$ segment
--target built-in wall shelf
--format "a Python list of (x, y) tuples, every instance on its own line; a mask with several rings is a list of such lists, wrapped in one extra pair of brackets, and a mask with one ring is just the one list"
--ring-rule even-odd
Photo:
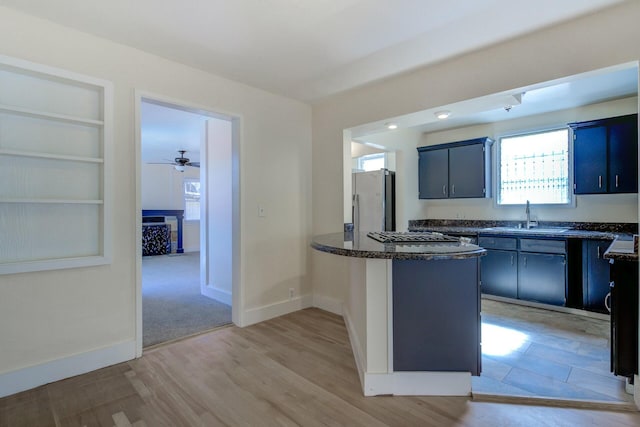
[(35, 110), (13, 106), (0, 104), (0, 112), (5, 113), (33, 117), (43, 119), (52, 120), (82, 125), (99, 126), (103, 126), (105, 121), (89, 119), (78, 117)]
[(110, 82), (75, 73), (0, 55), (0, 171), (0, 234), (2, 241), (0, 248), (0, 275), (44, 270), (83, 267), (109, 263), (111, 248), (111, 159), (113, 87)]
[(21, 157), (26, 157), (47, 159), (58, 160), (65, 160), (81, 162), (94, 163), (104, 163), (104, 159), (102, 158), (87, 157), (75, 156), (52, 154), (35, 152), (31, 152), (11, 150), (0, 149), (0, 155), (8, 156)]
[(91, 205), (94, 204), (99, 205), (105, 202), (102, 200), (89, 200), (67, 199), (16, 199), (0, 198), (0, 203), (13, 203), (36, 204), (87, 204)]

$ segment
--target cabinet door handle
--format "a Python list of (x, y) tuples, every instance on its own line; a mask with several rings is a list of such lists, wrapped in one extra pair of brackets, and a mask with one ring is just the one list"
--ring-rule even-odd
[(443, 195), (446, 195), (446, 185), (447, 184), (443, 185), (442, 190)]
[(598, 178), (599, 188), (602, 188), (602, 177), (600, 174)]
[(611, 298), (611, 294), (610, 292), (605, 296), (604, 303), (605, 307), (608, 311), (610, 314), (611, 310), (611, 307), (610, 302)]
[(619, 185), (619, 175), (616, 175), (615, 178), (615, 187), (617, 188)]
[(455, 184), (452, 184), (452, 188), (451, 193), (453, 195), (455, 195)]
[(527, 257), (524, 257), (523, 262), (525, 269), (527, 266)]
[(511, 266), (515, 265), (514, 264), (514, 257), (515, 256), (511, 255)]
[(597, 246), (597, 259), (600, 259), (601, 255), (601, 250), (599, 246)]

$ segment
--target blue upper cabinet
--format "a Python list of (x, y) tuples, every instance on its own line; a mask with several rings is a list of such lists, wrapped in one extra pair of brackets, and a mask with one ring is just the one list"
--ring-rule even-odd
[(608, 128), (609, 132), (608, 143), (608, 152), (609, 164), (608, 173), (609, 191), (613, 193), (634, 193), (638, 191), (638, 171), (637, 156), (638, 144), (637, 115), (632, 115), (629, 120), (614, 123)]
[(638, 191), (637, 179), (637, 148), (638, 144), (637, 123), (637, 114), (623, 116), (586, 122), (572, 123), (568, 125), (573, 129), (574, 149), (574, 194), (623, 193), (634, 193)]
[(419, 158), (419, 199), (468, 198), (479, 198), (490, 197), (490, 145), (494, 141), (487, 137), (418, 148)]

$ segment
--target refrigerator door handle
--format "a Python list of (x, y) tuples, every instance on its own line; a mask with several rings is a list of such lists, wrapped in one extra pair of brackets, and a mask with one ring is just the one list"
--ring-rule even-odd
[(352, 197), (352, 209), (353, 227), (355, 232), (359, 232), (360, 218), (360, 217), (359, 195), (355, 193)]

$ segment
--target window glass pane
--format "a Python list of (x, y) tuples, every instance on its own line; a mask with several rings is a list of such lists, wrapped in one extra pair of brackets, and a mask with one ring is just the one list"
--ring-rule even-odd
[(185, 179), (184, 184), (185, 215), (185, 220), (200, 220), (200, 184), (199, 180), (191, 179)]
[(531, 203), (542, 204), (566, 204), (570, 202), (568, 153), (569, 137), (568, 129), (557, 130), (502, 138), (500, 142), (500, 175), (498, 204), (524, 204), (528, 199)]
[(385, 168), (385, 153), (377, 153), (379, 154), (374, 154), (363, 156), (359, 158), (359, 169), (366, 171), (372, 171), (381, 169)]

